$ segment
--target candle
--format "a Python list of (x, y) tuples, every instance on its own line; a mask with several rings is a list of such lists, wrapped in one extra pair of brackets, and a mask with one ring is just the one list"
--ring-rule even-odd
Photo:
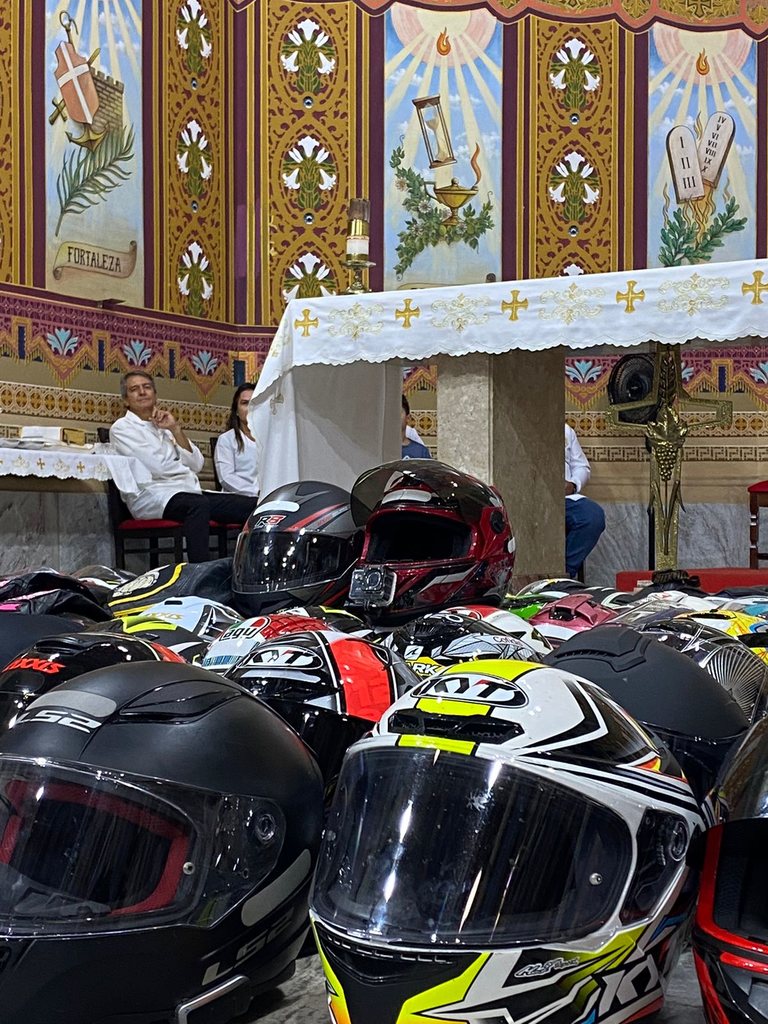
[(362, 198), (353, 198), (350, 202), (348, 219), (348, 234), (346, 244), (346, 253), (349, 258), (367, 258), (369, 253), (369, 233), (370, 201)]

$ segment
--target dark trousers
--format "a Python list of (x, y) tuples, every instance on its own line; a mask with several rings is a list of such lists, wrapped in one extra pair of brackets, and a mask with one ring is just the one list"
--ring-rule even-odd
[(591, 499), (584, 497), (577, 500), (565, 499), (566, 549), (566, 570), (569, 576), (575, 576), (586, 558), (596, 544), (605, 527), (605, 516), (602, 508)]
[(258, 498), (220, 492), (203, 492), (202, 494), (179, 492), (172, 497), (165, 506), (163, 517), (181, 522), (186, 543), (188, 562), (202, 562), (210, 559), (210, 521), (213, 520), (221, 524), (244, 523), (258, 502)]

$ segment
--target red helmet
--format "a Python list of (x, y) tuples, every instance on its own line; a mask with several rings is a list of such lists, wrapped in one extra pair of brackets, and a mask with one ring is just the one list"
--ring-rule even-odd
[(496, 489), (471, 476), (434, 460), (405, 460), (386, 464), (361, 475), (352, 490), (352, 513), (356, 523), (365, 527), (363, 551), (351, 583), (349, 604), (363, 607), (371, 618), (382, 623), (398, 623), (451, 605), (476, 602), (499, 603), (505, 594), (514, 565), (515, 542), (502, 498)]

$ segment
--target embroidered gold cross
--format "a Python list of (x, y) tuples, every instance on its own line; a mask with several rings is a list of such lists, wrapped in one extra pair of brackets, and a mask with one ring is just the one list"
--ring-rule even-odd
[(635, 303), (644, 301), (645, 297), (645, 290), (635, 291), (635, 285), (638, 283), (634, 280), (627, 281), (627, 292), (616, 292), (616, 302), (626, 302), (624, 313), (633, 313), (635, 310)]
[(511, 301), (502, 301), (501, 306), (502, 312), (510, 311), (509, 321), (516, 321), (519, 319), (518, 314), (519, 310), (528, 308), (528, 299), (519, 300), (519, 290), (515, 289), (511, 291)]
[(296, 319), (294, 322), (294, 329), (301, 329), (303, 337), (309, 337), (311, 327), (316, 329), (319, 325), (319, 318), (310, 319), (310, 310), (306, 308), (302, 311), (303, 315), (302, 319)]
[(403, 329), (409, 329), (411, 326), (411, 319), (420, 317), (421, 312), (420, 307), (412, 307), (412, 299), (407, 297), (404, 301), (404, 308), (400, 310), (396, 310), (395, 315), (396, 320), (403, 320)]
[(742, 283), (741, 288), (743, 295), (752, 294), (751, 304), (764, 304), (761, 296), (764, 291), (768, 291), (768, 283), (763, 283), (762, 279), (763, 275), (763, 271), (753, 271), (753, 283)]

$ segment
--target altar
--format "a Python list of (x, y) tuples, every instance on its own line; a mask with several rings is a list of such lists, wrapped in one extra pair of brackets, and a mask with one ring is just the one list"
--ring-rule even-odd
[(261, 448), (262, 494), (292, 480), (316, 478), (348, 487), (361, 471), (399, 456), (401, 366), (429, 360), (438, 363), (438, 458), (497, 485), (506, 499), (518, 539), (520, 572), (545, 575), (562, 572), (563, 530), (563, 352), (596, 346), (627, 347), (656, 342), (679, 345), (696, 338), (719, 343), (768, 337), (764, 295), (768, 290), (768, 260), (746, 261), (439, 288), (295, 299), (288, 303), (252, 399), (249, 422)]

